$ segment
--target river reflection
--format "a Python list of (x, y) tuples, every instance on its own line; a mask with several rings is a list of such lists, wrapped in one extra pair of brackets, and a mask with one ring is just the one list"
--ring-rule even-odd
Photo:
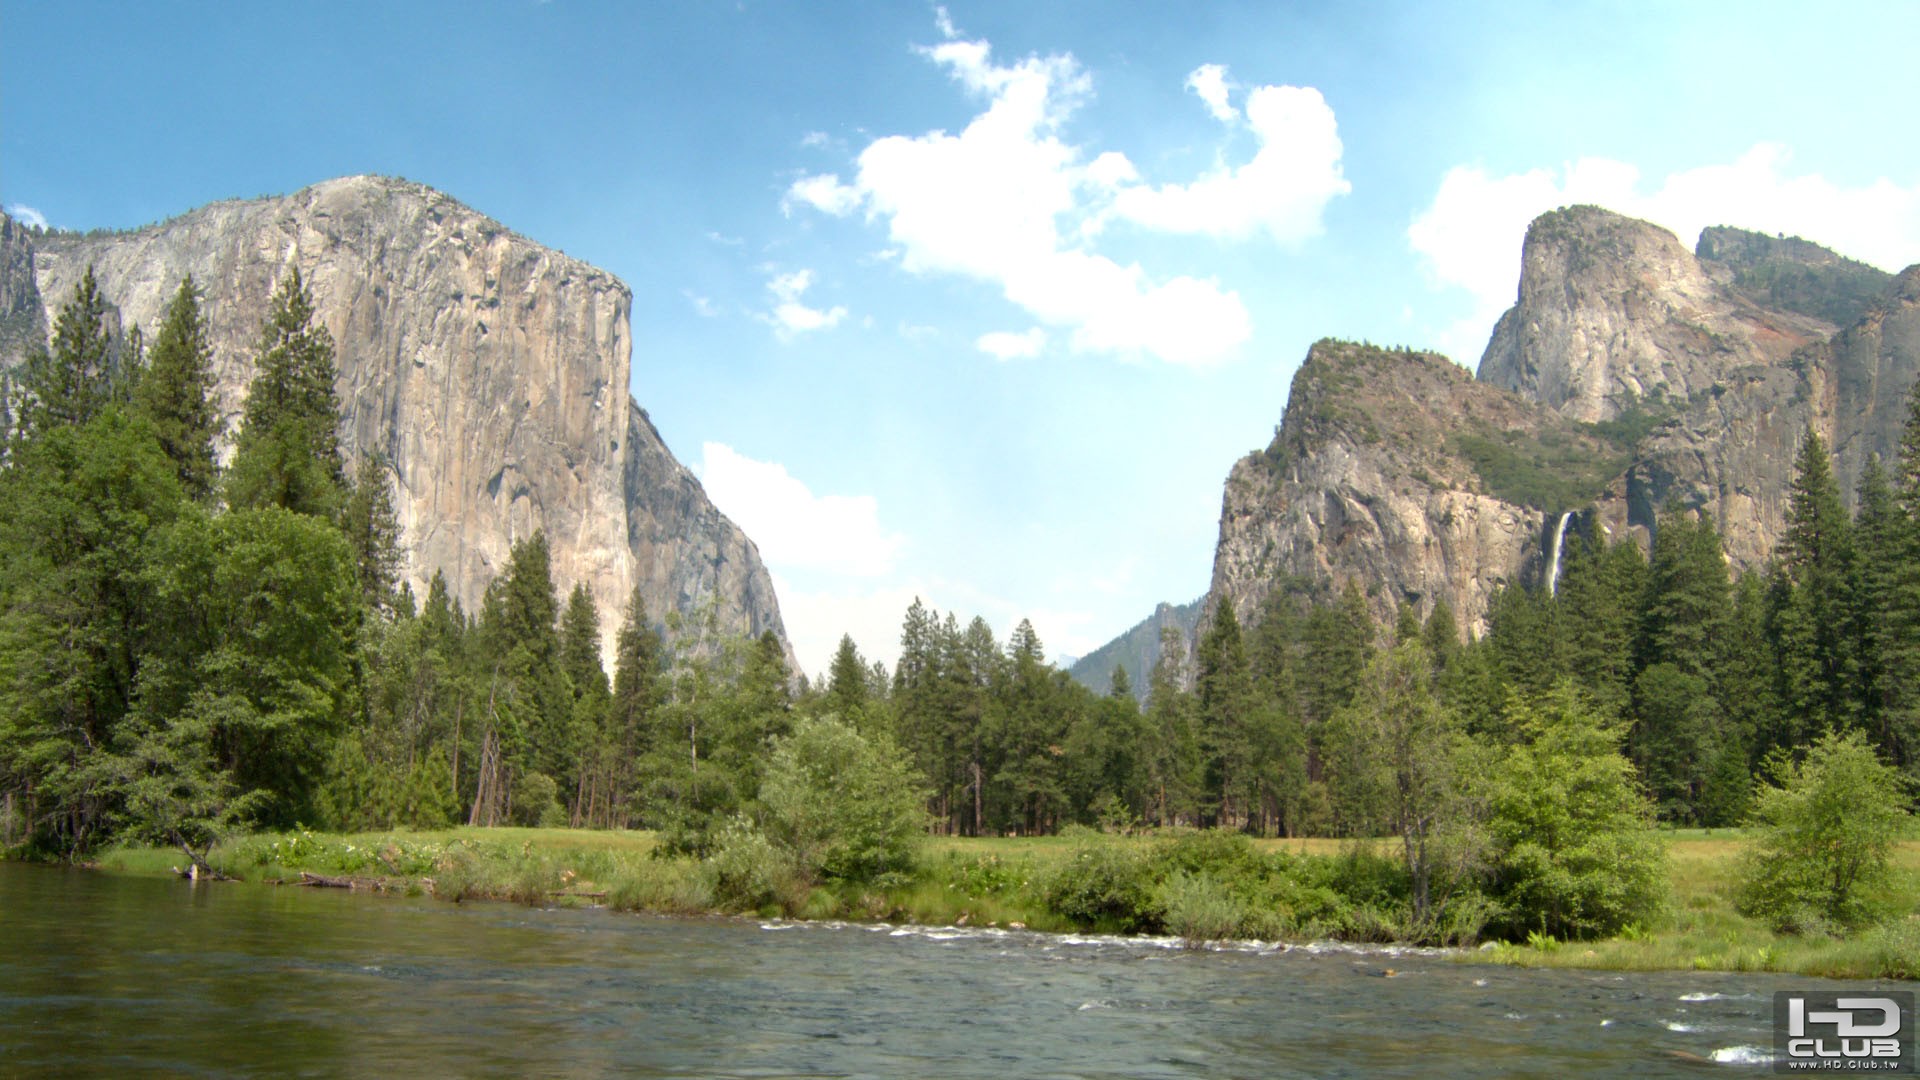
[(1798, 977), (1678, 973), (1643, 975), (1522, 970), (1460, 963), (1441, 955), (1324, 949), (1185, 951), (1163, 941), (1061, 937), (1025, 933), (669, 918), (238, 885), (201, 885), (0, 863), (0, 1074), (155, 1073), (254, 1075), (1241, 1077), (1500, 1075), (1731, 1075), (1766, 1072), (1773, 990), (1831, 985)]

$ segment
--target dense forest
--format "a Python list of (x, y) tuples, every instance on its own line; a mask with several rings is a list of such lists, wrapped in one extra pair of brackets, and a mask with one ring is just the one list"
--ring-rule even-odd
[(182, 282), (160, 326), (116, 337), (90, 272), (12, 382), (0, 500), (0, 845), (72, 857), (115, 839), (148, 839), (200, 850), (223, 832), (304, 824), (345, 830), (514, 823), (659, 830), (669, 849), (705, 853), (724, 824), (760, 805), (770, 752), (803, 718), (834, 716), (917, 772), (933, 829), (965, 834), (1050, 833), (1067, 826), (1228, 826), (1262, 834), (1424, 836), (1422, 796), (1490, 752), (1522, 772), (1549, 744), (1547, 715), (1580, 713), (1585, 738), (1629, 766), (1661, 820), (1714, 827), (1745, 821), (1757, 778), (1778, 774), (1824, 735), (1857, 733), (1907, 774), (1920, 769), (1920, 388), (1896, 463), (1867, 469), (1849, 516), (1820, 439), (1809, 431), (1800, 455), (1785, 540), (1769, 569), (1733, 577), (1712, 520), (1680, 506), (1661, 514), (1649, 558), (1635, 542), (1569, 533), (1559, 575), (1544, 587), (1508, 587), (1492, 604), (1487, 634), (1467, 642), (1447, 606), (1379, 628), (1360, 589), (1287, 582), (1243, 628), (1229, 604), (1215, 606), (1193, 649), (1170, 637), (1141, 705), (1122, 670), (1102, 697), (1053, 667), (1026, 621), (1002, 643), (987, 624), (916, 604), (905, 614), (896, 670), (865, 660), (845, 637), (825, 676), (812, 683), (787, 670), (777, 638), (728, 639), (707, 618), (628, 605), (608, 678), (593, 601), (582, 587), (560, 594), (541, 535), (520, 541), (476, 613), (463, 610), (437, 575), (421, 597), (401, 583), (388, 470), (376, 455), (350, 465), (340, 445), (334, 347), (297, 272), (268, 301), (231, 463), (218, 469), (206, 328), (192, 281)]

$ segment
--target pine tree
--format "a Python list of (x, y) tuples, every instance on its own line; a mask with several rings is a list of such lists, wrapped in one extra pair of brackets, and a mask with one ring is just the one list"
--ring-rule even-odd
[(236, 508), (275, 506), (332, 519), (344, 498), (346, 482), (338, 435), (340, 412), (335, 394), (334, 343), (325, 327), (316, 324), (314, 302), (296, 268), (289, 273), (270, 301), (227, 485), (227, 502)]
[(1444, 673), (1461, 648), (1459, 629), (1454, 611), (1443, 595), (1437, 599), (1426, 620), (1424, 630), (1426, 647), (1435, 667), (1437, 678)]
[[(1071, 720), (1062, 713), (1040, 640), (1029, 620), (1022, 619), (1010, 636), (1005, 651), (1005, 677), (994, 681), (993, 721), (988, 737), (999, 768), (989, 777), (1004, 789), (1012, 825), (1027, 834), (1052, 832), (1065, 808), (1065, 793), (1058, 761)], [(964, 723), (954, 729), (955, 742), (964, 748), (969, 741)], [(969, 770), (971, 762), (955, 761), (960, 770)]]
[(1221, 824), (1231, 825), (1249, 810), (1248, 791), (1255, 781), (1253, 763), (1253, 714), (1256, 706), (1252, 676), (1238, 620), (1229, 599), (1222, 597), (1216, 600), (1213, 618), (1196, 649), (1196, 697), (1201, 745), (1206, 758), (1207, 800)]
[(1800, 733), (1796, 744), (1821, 732), (1851, 729), (1858, 717), (1856, 690), (1859, 668), (1852, 619), (1856, 566), (1852, 532), (1822, 439), (1809, 427), (1797, 460), (1779, 563), (1783, 578), (1773, 622), (1781, 659), (1782, 699)]
[(641, 587), (634, 587), (617, 637), (610, 723), (613, 741), (617, 749), (616, 804), (624, 815), (625, 806), (634, 793), (637, 763), (661, 741), (656, 729), (663, 690), (661, 675), (664, 665), (664, 648), (659, 634), (650, 624)]
[(868, 727), (866, 716), (868, 698), (866, 665), (850, 635), (843, 634), (829, 668), (829, 679), (825, 697), (827, 710), (865, 735), (873, 734)]
[(1637, 651), (1643, 666), (1659, 662), (1671, 663), (1692, 676), (1706, 678), (1714, 665), (1715, 645), (1729, 612), (1730, 582), (1720, 539), (1711, 519), (1703, 510), (1694, 515), (1672, 509), (1658, 518), (1653, 554), (1647, 573)]
[(190, 276), (182, 280), (171, 301), (147, 357), (147, 369), (138, 389), (137, 401), (154, 426), (162, 447), (174, 462), (183, 487), (192, 498), (204, 500), (212, 495), (215, 476), (215, 441), (221, 428), (211, 396), (214, 388), (207, 326), (200, 312), (197, 291)]
[(402, 560), (399, 548), (399, 527), (391, 496), (390, 470), (381, 455), (370, 453), (361, 459), (352, 490), (341, 512), (341, 526), (354, 553), (361, 592), (369, 611), (389, 616), (394, 612), (395, 588)]
[(1563, 574), (1552, 612), (1564, 668), (1588, 691), (1595, 705), (1608, 716), (1619, 717), (1626, 711), (1636, 667), (1635, 638), (1648, 576), (1647, 562), (1636, 543), (1598, 544), (1569, 536)]
[(1895, 597), (1902, 553), (1903, 525), (1888, 477), (1877, 456), (1870, 458), (1858, 484), (1854, 525), (1857, 559), (1851, 631), (1858, 647), (1858, 680), (1856, 690), (1860, 722), (1882, 752), (1897, 761), (1903, 760), (1901, 741), (1888, 721), (1894, 694), (1885, 669), (1893, 645), (1890, 639), (1894, 621)]
[(601, 657), (599, 614), (591, 594), (583, 584), (575, 584), (562, 615), (559, 634), (560, 664), (571, 692), (573, 706), (569, 740), (575, 750), (569, 804), (570, 822), (574, 825), (612, 825), (618, 764), (616, 744), (609, 729), (611, 694)]
[(1148, 745), (1144, 755), (1154, 820), (1163, 826), (1197, 823), (1196, 794), (1199, 786), (1200, 752), (1194, 727), (1192, 695), (1184, 689), (1187, 681), (1187, 645), (1177, 626), (1168, 625), (1162, 628), (1159, 654), (1151, 674), (1146, 719)]
[[(997, 775), (1006, 755), (997, 731), (990, 733), (990, 712), (997, 708), (1004, 712), (1004, 703), (994, 702), (994, 690), (1006, 682), (1009, 667), (987, 622), (976, 615), (958, 637), (951, 638), (945, 701), (947, 738), (953, 747), (951, 755), (961, 799), (972, 803), (970, 816), (962, 807), (954, 811), (973, 836), (988, 831), (988, 781)], [(1000, 799), (994, 810), (996, 828), (1012, 824), (1006, 800)]]
[(1305, 711), (1309, 723), (1321, 723), (1352, 700), (1365, 666), (1372, 653), (1375, 628), (1365, 600), (1356, 582), (1349, 580), (1335, 606), (1315, 606), (1308, 616), (1305, 634), (1305, 658), (1301, 688), (1305, 698)]
[(1878, 541), (1888, 549), (1880, 557), (1891, 564), (1884, 583), (1885, 626), (1879, 641), (1878, 668), (1883, 695), (1881, 705), (1887, 748), (1896, 763), (1911, 772), (1920, 772), (1920, 380), (1916, 381), (1910, 395), (1909, 414), (1903, 429), (1894, 480), (1893, 507), (1887, 538)]
[(17, 425), (16, 435), (28, 439), (55, 428), (84, 425), (113, 399), (113, 344), (106, 320), (108, 306), (101, 293), (91, 264), (57, 315), (51, 348), (34, 348), (27, 356), (19, 374), (13, 411)]
[(479, 631), (484, 666), (481, 676), (485, 714), (476, 725), (480, 733), (481, 776), (469, 824), (502, 824), (509, 810), (524, 820), (538, 821), (542, 808), (513, 805), (518, 782), (536, 773), (549, 779), (543, 787), (556, 787), (577, 759), (572, 740), (572, 701), (559, 658), (558, 612), (548, 546), (542, 532), (511, 547), (506, 571), (489, 585), (483, 603)]

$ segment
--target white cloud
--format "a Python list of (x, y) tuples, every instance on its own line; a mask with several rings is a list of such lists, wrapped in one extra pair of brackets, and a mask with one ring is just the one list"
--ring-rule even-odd
[(1226, 70), (1224, 66), (1215, 64), (1204, 64), (1188, 75), (1186, 86), (1200, 97), (1214, 117), (1223, 123), (1231, 123), (1239, 118), (1239, 112), (1229, 103), (1229, 93), (1225, 78)]
[(1045, 331), (1036, 327), (1021, 333), (1006, 331), (995, 331), (981, 335), (975, 342), (977, 349), (1003, 361), (1019, 358), (1029, 358), (1039, 355), (1046, 343)]
[[(1248, 93), (1245, 119), (1260, 146), (1251, 160), (1237, 167), (1223, 167), (1186, 184), (1126, 187), (1114, 195), (1113, 215), (1153, 230), (1241, 239), (1263, 230), (1278, 244), (1294, 245), (1321, 232), (1323, 210), (1333, 198), (1351, 192), (1341, 168), (1342, 146), (1333, 112), (1317, 89), (1290, 86), (1261, 86)], [(1201, 96), (1218, 118), (1225, 103), (1225, 86), (1216, 86), (1221, 96), (1213, 99), (1203, 89)]]
[[(1203, 365), (1224, 359), (1251, 335), (1251, 320), (1238, 294), (1211, 278), (1155, 276), (1137, 263), (1123, 265), (1089, 248), (1107, 219), (1127, 219), (1147, 230), (1239, 238), (1261, 231), (1290, 244), (1318, 232), (1325, 203), (1349, 188), (1339, 171), (1340, 148), (1331, 112), (1316, 90), (1259, 86), (1248, 96), (1247, 121), (1261, 147), (1249, 163), (1208, 174), (1187, 185), (1146, 186), (1126, 156), (1112, 150), (1092, 157), (1061, 138), (1061, 127), (1091, 92), (1091, 80), (1070, 55), (1034, 56), (1006, 65), (994, 64), (988, 42), (956, 39), (943, 18), (943, 43), (919, 50), (986, 106), (956, 135), (942, 130), (877, 138), (860, 153), (851, 182), (831, 173), (804, 177), (788, 188), (782, 207), (809, 206), (841, 217), (863, 208), (868, 220), (883, 220), (902, 268), (916, 274), (954, 274), (997, 285), (1005, 297), (1048, 326), (1065, 329), (1072, 349), (1124, 355), (1148, 355), (1177, 364)], [(1216, 114), (1226, 105), (1225, 69), (1201, 69), (1189, 80)]]
[(781, 464), (750, 459), (722, 443), (705, 442), (698, 474), (713, 503), (754, 539), (768, 567), (792, 571), (810, 570), (861, 578), (881, 576), (891, 573), (905, 537), (881, 527), (876, 500), (872, 496), (816, 495)]
[(715, 318), (721, 314), (721, 310), (710, 298), (687, 289), (683, 289), (682, 294), (700, 317), (705, 318)]
[(825, 132), (817, 131), (810, 131), (801, 136), (800, 146), (808, 148), (828, 148), (831, 144), (831, 138)]
[(842, 184), (835, 173), (802, 177), (793, 183), (783, 197), (781, 205), (782, 213), (790, 215), (796, 205), (807, 205), (836, 217), (845, 217), (860, 206), (861, 195), (855, 188)]
[(710, 230), (703, 235), (711, 242), (725, 246), (738, 247), (743, 246), (745, 242), (743, 238), (727, 236), (716, 231)]
[(48, 227), (48, 221), (42, 212), (31, 206), (16, 203), (4, 207), (6, 213), (20, 223), (27, 226), (44, 229)]
[(935, 9), (936, 28), (945, 40), (954, 39), (960, 35), (950, 16), (948, 9), (943, 5), (938, 5)]
[(1845, 187), (1817, 174), (1792, 174), (1788, 148), (1763, 142), (1730, 163), (1706, 165), (1673, 173), (1649, 191), (1637, 166), (1609, 159), (1585, 158), (1560, 168), (1494, 176), (1478, 166), (1458, 166), (1446, 172), (1432, 203), (1409, 225), (1408, 240), (1436, 284), (1464, 289), (1476, 299), (1473, 312), (1440, 334), (1457, 359), (1476, 360), (1498, 315), (1514, 301), (1522, 244), (1528, 224), (1541, 213), (1566, 204), (1589, 203), (1661, 224), (1691, 249), (1704, 226), (1723, 224), (1764, 232), (1795, 234), (1892, 271), (1920, 258), (1920, 184), (1904, 188), (1885, 177), (1863, 186)]
[(776, 302), (772, 312), (763, 318), (775, 327), (776, 334), (784, 340), (805, 332), (831, 328), (839, 324), (848, 314), (846, 307), (836, 305), (830, 309), (818, 309), (807, 306), (800, 299), (812, 284), (812, 271), (807, 268), (786, 273), (776, 274), (769, 282), (768, 287)]

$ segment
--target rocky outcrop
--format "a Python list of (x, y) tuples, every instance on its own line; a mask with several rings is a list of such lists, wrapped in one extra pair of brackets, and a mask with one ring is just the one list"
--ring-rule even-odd
[(1479, 366), (1479, 378), (1581, 421), (1603, 421), (1664, 400), (1686, 402), (1707, 391), (1738, 367), (1783, 365), (1800, 348), (1825, 340), (1836, 328), (1832, 323), (1801, 313), (1761, 307), (1733, 285), (1734, 271), (1721, 264), (1704, 264), (1664, 229), (1594, 207), (1573, 207), (1544, 214), (1530, 226), (1524, 244), (1518, 301), (1498, 322)]
[(1708, 229), (1701, 236), (1702, 268), (1734, 298), (1743, 293), (1748, 302), (1780, 294), (1782, 303), (1802, 310), (1768, 314), (1779, 322), (1817, 312), (1857, 315), (1850, 326), (1781, 357), (1763, 348), (1732, 353), (1715, 369), (1699, 369), (1689, 397), (1666, 396), (1666, 417), (1636, 449), (1636, 462), (1628, 475), (1626, 517), (1647, 526), (1659, 508), (1674, 503), (1711, 512), (1722, 533), (1730, 560), (1741, 571), (1762, 566), (1772, 556), (1782, 535), (1795, 459), (1805, 432), (1812, 427), (1834, 452), (1836, 475), (1849, 502), (1869, 458), (1894, 456), (1920, 359), (1920, 267), (1896, 278), (1842, 259), (1806, 241), (1764, 237), (1732, 230)]
[(1243, 623), (1253, 621), (1266, 594), (1289, 578), (1341, 587), (1356, 580), (1383, 620), (1403, 601), (1425, 612), (1444, 597), (1465, 627), (1479, 626), (1494, 590), (1528, 572), (1538, 573), (1543, 534), (1557, 512), (1601, 499), (1628, 463), (1616, 446), (1575, 422), (1475, 379), (1443, 356), (1324, 340), (1313, 347), (1295, 377), (1284, 419), (1271, 446), (1236, 463), (1226, 482), (1209, 602), (1231, 602)]
[[(44, 311), (33, 270), (33, 237), (30, 229), (0, 212), (0, 358), (8, 358), (7, 368), (11, 366), (11, 358), (23, 356), (35, 345), (45, 343), (48, 337)], [(11, 417), (1, 417), (7, 429), (11, 429)], [(0, 385), (4, 385), (5, 373), (0, 371)], [(9, 394), (0, 401), (11, 401)]]
[(1891, 285), (1893, 275), (1842, 256), (1800, 237), (1774, 236), (1722, 226), (1703, 229), (1694, 252), (1703, 263), (1717, 264), (1731, 273), (1731, 287), (1762, 307), (1811, 316), (1842, 327), (1860, 320)]
[(1334, 342), (1316, 344), (1294, 380), (1283, 423), (1269, 448), (1236, 462), (1226, 482), (1211, 589), (1202, 606), (1230, 601), (1244, 623), (1288, 577), (1317, 590), (1357, 581), (1382, 620), (1402, 601), (1425, 613), (1444, 596), (1466, 632), (1481, 628), (1491, 592), (1506, 582), (1543, 583), (1560, 524), (1649, 543), (1658, 511), (1672, 504), (1711, 513), (1737, 569), (1756, 569), (1772, 556), (1782, 535), (1796, 452), (1810, 427), (1835, 451), (1836, 474), (1849, 499), (1869, 458), (1894, 456), (1920, 365), (1920, 266), (1894, 277), (1799, 239), (1709, 228), (1691, 253), (1664, 229), (1589, 206), (1544, 214), (1528, 229), (1517, 304), (1500, 319), (1475, 378), (1440, 356)]
[(182, 277), (193, 276), (211, 327), (219, 407), (233, 433), (252, 373), (251, 357), (266, 299), (289, 269), (299, 268), (336, 343), (344, 445), (352, 457), (379, 452), (393, 464), (406, 577), (418, 593), (436, 570), (471, 612), (517, 540), (544, 529), (560, 589), (584, 582), (598, 604), (608, 651), (632, 589), (639, 585), (654, 619), (711, 602), (728, 633), (785, 635), (770, 579), (752, 542), (714, 507), (629, 394), (630, 295), (625, 285), (601, 270), (531, 242), (436, 190), (391, 178), (355, 177), (321, 183), (287, 197), (216, 203), (155, 226), (105, 235), (48, 234), (32, 238), (34, 279), (46, 321), (89, 264), (125, 324), (153, 328)]

